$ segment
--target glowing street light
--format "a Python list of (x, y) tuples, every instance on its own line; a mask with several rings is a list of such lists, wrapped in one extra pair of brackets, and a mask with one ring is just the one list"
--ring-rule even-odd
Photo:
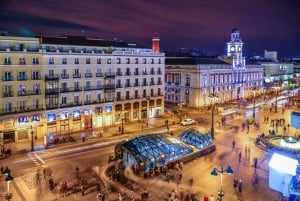
[(214, 138), (214, 118), (215, 102), (215, 98), (217, 98), (217, 96), (215, 94), (215, 89), (213, 86), (213, 91), (210, 97), (212, 106), (211, 126), (211, 136), (213, 140)]
[(256, 86), (254, 86), (253, 89), (253, 120), (255, 123), (255, 105), (256, 91)]
[(222, 188), (223, 180), (223, 174), (225, 173), (229, 174), (233, 174), (233, 171), (231, 167), (229, 166), (225, 169), (224, 170), (222, 165), (221, 170), (219, 170), (216, 168), (213, 169), (211, 173), (212, 176), (217, 176), (219, 174), (221, 175), (220, 186), (220, 191), (218, 193), (218, 198), (219, 196), (218, 200), (221, 201), (222, 201), (222, 197), (226, 194), (225, 193)]

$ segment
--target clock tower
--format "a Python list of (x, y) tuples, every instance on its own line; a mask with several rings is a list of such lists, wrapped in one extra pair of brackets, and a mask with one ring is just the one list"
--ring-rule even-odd
[(242, 51), (243, 43), (241, 39), (239, 30), (236, 28), (234, 28), (231, 33), (231, 41), (227, 43), (227, 56), (232, 57), (232, 60), (233, 68), (245, 68), (245, 59), (242, 55)]

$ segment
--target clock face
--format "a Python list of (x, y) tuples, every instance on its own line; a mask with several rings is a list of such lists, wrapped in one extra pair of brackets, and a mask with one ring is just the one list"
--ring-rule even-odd
[(236, 50), (234, 49), (236, 48), (232, 46), (230, 49), (232, 51)]

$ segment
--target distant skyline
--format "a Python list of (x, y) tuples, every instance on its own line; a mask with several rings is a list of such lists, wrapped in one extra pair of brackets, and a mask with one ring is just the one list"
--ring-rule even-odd
[(262, 0), (229, 0), (225, 1), (217, 0), (100, 0), (44, 0), (40, 1), (32, 0), (2, 0), (0, 7), (0, 31), (7, 31), (11, 34), (39, 35), (54, 36), (66, 34), (73, 35), (84, 35), (91, 38), (118, 39), (138, 43), (151, 48), (151, 39), (156, 31), (161, 40), (161, 51), (177, 51), (178, 49), (199, 50), (210, 55), (216, 54), (221, 55), (226, 54), (226, 44), (230, 39), (231, 30), (236, 27), (240, 30), (242, 41), (244, 42), (243, 55), (248, 56), (255, 54), (263, 55), (265, 50), (278, 52), (279, 57), (288, 56), (300, 56), (300, 22), (298, 14), (299, 2), (295, 0), (282, 1)]

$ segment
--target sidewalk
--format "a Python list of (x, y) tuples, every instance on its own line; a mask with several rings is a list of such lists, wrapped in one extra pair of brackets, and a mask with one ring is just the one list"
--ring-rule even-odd
[[(94, 171), (83, 169), (81, 173), (82, 178), (88, 182), (91, 187), (86, 190), (86, 194), (83, 198), (79, 192), (70, 194), (67, 197), (61, 198), (58, 189), (51, 191), (49, 189), (49, 185), (48, 180), (41, 180), (41, 184), (37, 185), (35, 180), (37, 172), (34, 169), (32, 173), (27, 173), (24, 175), (19, 177), (15, 177), (13, 182), (10, 185), (10, 190), (13, 194), (13, 201), (51, 201), (63, 199), (64, 200), (95, 200), (96, 187), (94, 179), (98, 178)], [(167, 131), (165, 124), (166, 117), (164, 118), (155, 118), (155, 121), (149, 121), (147, 125), (140, 122), (124, 123), (124, 134), (119, 133), (119, 125), (107, 127), (104, 130), (103, 137), (94, 137), (92, 130), (70, 133), (69, 135), (75, 140), (72, 142), (59, 143), (45, 148), (43, 139), (34, 139), (34, 150), (39, 151), (61, 147), (71, 146), (75, 146), (78, 144), (113, 140), (121, 135), (125, 135), (130, 136), (136, 133), (151, 133), (153, 127), (157, 127)], [(12, 156), (4, 160), (14, 160), (14, 155), (35, 153), (31, 151), (31, 140), (25, 140), (27, 141), (11, 144), (7, 144), (6, 147), (12, 149)], [(62, 172), (55, 171), (55, 183), (60, 183), (61, 181), (56, 179), (62, 176), (68, 180), (68, 185), (79, 185), (77, 180), (72, 177), (66, 175)], [(4, 181), (0, 183), (0, 201), (3, 198), (7, 184)], [(81, 137), (83, 133), (87, 137), (84, 143)], [(44, 169), (40, 165), (38, 169)], [(172, 129), (172, 125), (170, 123), (170, 129)]]

